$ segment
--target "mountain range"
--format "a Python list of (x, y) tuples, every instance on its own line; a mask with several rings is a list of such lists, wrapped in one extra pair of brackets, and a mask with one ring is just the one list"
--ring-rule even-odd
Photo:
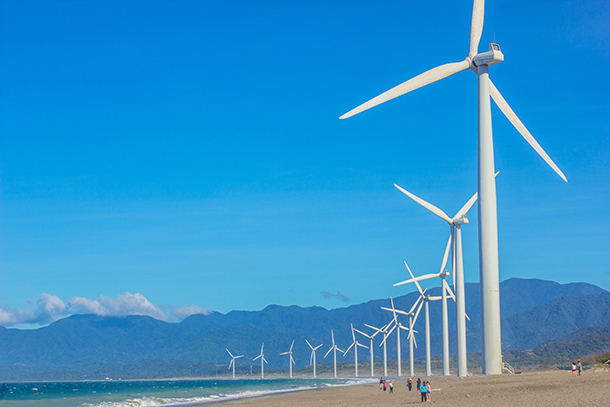
[[(363, 325), (383, 326), (391, 321), (392, 314), (380, 308), (390, 306), (390, 299), (378, 299), (361, 304), (330, 310), (319, 307), (280, 306), (271, 305), (260, 311), (232, 311), (226, 314), (193, 315), (178, 323), (168, 323), (144, 316), (106, 317), (91, 315), (73, 315), (36, 330), (25, 330), (0, 327), (0, 380), (21, 380), (37, 378), (102, 376), (107, 372), (146, 366), (144, 376), (151, 377), (159, 374), (155, 366), (166, 366), (165, 373), (182, 366), (176, 372), (190, 371), (195, 375), (213, 372), (219, 364), (228, 364), (230, 359), (224, 348), (246, 357), (237, 360), (241, 369), (259, 365), (251, 360), (260, 353), (261, 343), (265, 342), (265, 356), (271, 369), (287, 369), (288, 359), (278, 354), (288, 350), (293, 339), (296, 368), (304, 368), (309, 364), (310, 350), (304, 339), (313, 345), (324, 344), (318, 352), (318, 362), (329, 362), (322, 357), (330, 346), (330, 330), (334, 330), (336, 343), (344, 350), (352, 343), (350, 324), (366, 332), (372, 332)], [(512, 278), (501, 283), (502, 342), (505, 350), (531, 349), (546, 343), (550, 346), (561, 346), (553, 341), (585, 328), (610, 326), (610, 293), (594, 285), (583, 283), (560, 284), (552, 281)], [(480, 351), (480, 317), (479, 284), (469, 282), (466, 286), (466, 309), (470, 319), (467, 325), (468, 352)], [(430, 302), (432, 355), (441, 355), (441, 302)], [(418, 347), (415, 354), (416, 359), (424, 357), (424, 320), (423, 310), (416, 324)], [(394, 298), (396, 309), (409, 310), (419, 296), (417, 292)], [(388, 340), (388, 358), (396, 359), (396, 336), (394, 332)], [(450, 318), (451, 353), (455, 353), (455, 318)], [(375, 359), (380, 360), (380, 335), (375, 338)], [(408, 359), (406, 334), (402, 336), (403, 359)], [(369, 351), (361, 349), (360, 360), (368, 360)], [(449, 316), (454, 315), (455, 309), (453, 301), (449, 300)], [(440, 295), (440, 288), (429, 290), (431, 295)], [(351, 351), (342, 361), (354, 361)], [(359, 341), (368, 345), (368, 339), (363, 337)]]

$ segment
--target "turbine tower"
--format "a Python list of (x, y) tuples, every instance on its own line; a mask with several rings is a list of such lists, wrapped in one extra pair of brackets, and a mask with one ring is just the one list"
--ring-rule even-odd
[(306, 339), (307, 344), (308, 344), (312, 351), (310, 358), (310, 365), (313, 365), (313, 377), (316, 378), (316, 355), (315, 351), (322, 346), (322, 344), (318, 345), (319, 346), (313, 347)]
[(516, 115), (489, 78), (488, 67), (505, 60), (498, 44), (491, 43), (488, 52), (478, 53), (478, 48), (482, 33), (484, 17), (485, 0), (474, 0), (471, 25), (469, 51), (467, 56), (463, 61), (439, 66), (423, 73), (358, 106), (339, 118), (344, 119), (397, 97), (470, 68), (478, 75), (478, 169), (477, 188), (479, 195), (478, 207), (479, 219), (479, 260), (481, 300), (482, 353), (483, 357), (482, 369), (484, 374), (501, 374), (502, 370), (498, 251), (496, 189), (494, 174), (494, 160), (491, 115), (490, 96), (515, 128), (558, 175), (567, 182), (566, 177), (541, 147)]
[(352, 347), (354, 347), (355, 357), (355, 377), (358, 377), (358, 354), (357, 352), (358, 346), (365, 348), (367, 348), (367, 346), (360, 344), (357, 340), (354, 331), (353, 324), (349, 324), (351, 325), (351, 330), (353, 338), (353, 342), (347, 349), (344, 353), (343, 356), (345, 357), (346, 355)]
[(388, 330), (389, 326), (392, 322), (391, 320), (391, 322), (379, 328), (366, 324), (364, 325), (376, 331), (376, 333), (383, 333), (383, 338), (382, 342), (379, 346), (383, 346), (383, 376), (387, 378), (387, 354), (386, 339), (388, 335)]
[(261, 351), (260, 355), (253, 359), (253, 361), (260, 358), (261, 360), (261, 378), (265, 379), (264, 378), (264, 363), (268, 363), (264, 357), (263, 349), (264, 347), (264, 342), (263, 342), (261, 347)]
[(370, 351), (371, 371), (371, 377), (374, 377), (374, 360), (373, 341), (374, 337), (379, 333), (383, 331), (379, 330), (381, 329), (373, 328), (377, 331), (371, 335), (369, 335), (365, 333), (354, 328), (353, 330), (370, 339)]
[(325, 358), (332, 351), (333, 351), (334, 359), (334, 377), (337, 377), (337, 367), (336, 352), (337, 350), (342, 353), (344, 352), (336, 346), (334, 339), (334, 333), (332, 329), (331, 330), (332, 345), (331, 347), (328, 351), (324, 357)]
[(235, 359), (237, 359), (242, 357), (245, 355), (234, 356), (231, 353), (227, 348), (225, 348), (226, 350), (229, 354), (231, 358), (231, 361), (228, 368), (231, 369), (231, 367), (233, 368), (232, 373), (233, 379), (235, 379)]
[[(453, 218), (449, 218), (444, 211), (395, 184), (395, 187), (428, 210), (447, 222), (449, 225), (453, 243), (451, 248), (452, 258), (452, 263), (453, 285), (455, 290), (456, 304), (457, 349), (458, 377), (464, 377), (468, 375), (467, 368), (467, 353), (466, 330), (465, 294), (462, 247), (461, 226), (468, 223), (467, 213), (477, 199), (478, 193), (475, 193), (457, 213)], [(494, 175), (497, 176), (499, 172)]]
[(292, 378), (292, 365), (296, 363), (295, 362), (293, 358), (292, 353), (293, 346), (295, 341), (293, 340), (289, 351), (282, 353), (279, 354), (282, 355), (289, 355), (289, 377)]
[[(447, 261), (452, 240), (450, 234), (442, 261), (440, 272), (435, 274), (427, 274), (398, 283), (394, 284), (394, 287), (416, 281), (420, 281), (433, 278), (440, 277), (441, 279), (442, 316), (443, 353), (443, 375), (450, 375), (449, 360), (449, 343), (448, 320), (447, 297), (448, 291), (453, 298), (454, 296), (449, 286), (446, 281), (446, 277), (450, 273), (444, 269)], [(410, 270), (405, 260), (405, 264), (410, 273)], [(421, 295), (418, 299), (422, 299)]]

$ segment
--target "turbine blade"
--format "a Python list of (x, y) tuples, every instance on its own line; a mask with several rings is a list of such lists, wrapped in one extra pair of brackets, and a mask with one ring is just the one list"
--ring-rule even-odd
[(228, 367), (229, 370), (232, 366), (234, 362), (234, 360), (232, 359)]
[(332, 329), (331, 330), (331, 334), (333, 347), (335, 344), (334, 337), (334, 333)]
[(289, 352), (282, 352), (284, 353), (280, 353), (280, 355), (285, 355), (291, 353)]
[(453, 292), (447, 282), (443, 280), (444, 282), (445, 288), (449, 294), (449, 295), (454, 301), (455, 303), (456, 299), (456, 298)]
[(293, 358), (292, 353), (290, 356), (290, 361), (292, 364), (296, 364)]
[(244, 357), (244, 355), (240, 355), (233, 358), (235, 359), (239, 358)]
[[(408, 265), (406, 261), (404, 261), (404, 263), (411, 276), (412, 279), (415, 279), (415, 277)], [(420, 293), (420, 295), (423, 295), (423, 292), (421, 287), (417, 281), (414, 281), (417, 288)]]
[(331, 347), (325, 355), (324, 358), (326, 358), (330, 352), (334, 349), (334, 345), (333, 347)]
[(323, 344), (321, 344), (312, 349), (314, 351), (321, 347)]
[(307, 343), (312, 350), (314, 349), (312, 345), (309, 343), (307, 339), (305, 339)]
[(443, 211), (437, 207), (409, 192), (394, 183), (395, 187), (415, 201), (442, 219), (448, 222), (451, 222), (451, 218)]
[(340, 349), (340, 348), (336, 347), (337, 350), (342, 353), (347, 353), (343, 351)]
[(263, 356), (261, 355), (260, 355), (256, 357), (252, 360), (254, 361)]
[(427, 274), (401, 282), (394, 284), (394, 286), (397, 286), (407, 284), (412, 282), (425, 280), (433, 278), (439, 277), (439, 274), (437, 273), (433, 274)]
[(469, 52), (468, 56), (472, 58), (478, 53), (478, 47), (481, 37), (483, 28), (484, 18), (484, 7), (485, 5), (484, 0), (474, 0), (472, 17), (471, 24), (470, 43)]
[(353, 338), (354, 343), (356, 340), (354, 331), (353, 324), (349, 324), (351, 325), (351, 331)]
[(415, 315), (413, 319), (413, 324), (414, 326), (416, 322), (419, 314), (421, 310), (424, 303), (423, 301), (422, 301), (419, 306)]
[(467, 321), (470, 321), (470, 319), (467, 313), (465, 313), (465, 317), (469, 320)]
[(310, 356), (310, 365), (314, 364), (313, 363), (314, 352), (312, 350), (312, 352)]
[(226, 348), (225, 348), (227, 352), (228, 352), (231, 357), (232, 359), (233, 357), (233, 356), (230, 351)]
[(471, 64), (469, 60), (465, 60), (460, 62), (446, 64), (433, 68), (385, 92), (342, 115), (339, 119), (345, 119), (355, 115), (387, 101), (427, 85), (445, 78), (461, 71), (469, 68)]
[(293, 340), (291, 345), (289, 353), (290, 352), (292, 352), (293, 347), (295, 340)]
[(388, 330), (387, 337), (391, 336), (390, 335), (393, 331), (398, 325), (395, 324), (389, 332)]
[(367, 348), (368, 350), (368, 346), (358, 343), (357, 342), (357, 346), (364, 347), (362, 348)]
[(442, 273), (445, 267), (447, 262), (450, 249), (451, 248), (452, 236), (450, 235), (448, 240), (446, 248), (444, 254), (441, 267), (440, 269), (440, 273)]
[(500, 109), (517, 130), (534, 149), (557, 174), (567, 183), (567, 178), (553, 161), (542, 148), (523, 124), (499, 92), (490, 79), (489, 81), (490, 89), (490, 93), (494, 101)]
[(476, 201), (478, 197), (478, 192), (476, 192), (466, 203), (458, 212), (453, 219), (454, 221), (458, 219), (467, 213)]
[(419, 296), (418, 298), (410, 310), (407, 314), (408, 315), (413, 315), (413, 312), (418, 303), (422, 300), (422, 296)]
[(347, 353), (347, 351), (348, 353), (350, 349), (354, 346), (355, 342), (353, 342), (347, 349), (344, 353), (344, 357)]
[(367, 338), (372, 338), (372, 336), (370, 336), (367, 334), (354, 328), (354, 332), (355, 331), (359, 333), (364, 336), (369, 337)]
[(264, 357), (263, 355), (262, 360), (265, 361), (263, 362), (268, 364), (267, 360), (264, 358)]
[(441, 300), (442, 298), (442, 296), (429, 296), (428, 299), (430, 301), (434, 301)]

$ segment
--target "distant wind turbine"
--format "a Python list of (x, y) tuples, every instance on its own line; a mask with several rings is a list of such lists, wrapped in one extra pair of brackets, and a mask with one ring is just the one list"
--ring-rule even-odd
[(383, 373), (384, 377), (387, 377), (387, 354), (386, 339), (388, 335), (388, 329), (392, 322), (389, 323), (379, 328), (366, 324), (364, 325), (376, 331), (376, 333), (383, 333), (383, 339), (380, 345), (381, 346), (383, 346), (383, 365), (384, 369)]
[[(446, 281), (446, 276), (449, 275), (449, 271), (445, 269), (452, 239), (450, 234), (441, 265), (440, 273), (428, 274), (416, 277), (393, 285), (396, 286), (405, 284), (416, 281), (420, 281), (437, 277), (441, 278), (442, 313), (443, 352), (443, 375), (450, 375), (449, 362), (449, 339), (448, 322), (447, 295), (448, 292), (453, 297), (454, 295)], [(406, 268), (411, 272), (406, 262), (405, 260)], [(421, 295), (418, 299), (422, 299)]]
[(253, 359), (253, 361), (260, 358), (261, 360), (261, 378), (264, 378), (264, 363), (268, 363), (264, 357), (264, 351), (263, 353), (264, 346), (264, 342), (263, 342), (261, 347), (261, 351), (260, 355)]
[(333, 351), (334, 359), (334, 377), (337, 377), (337, 365), (336, 354), (337, 350), (342, 353), (343, 353), (343, 351), (337, 347), (335, 343), (333, 330), (331, 328), (332, 345), (324, 357), (325, 359), (331, 351)]
[(234, 356), (231, 353), (227, 348), (225, 348), (226, 350), (229, 354), (231, 358), (231, 361), (228, 368), (231, 369), (231, 366), (233, 369), (232, 371), (233, 379), (235, 379), (235, 359), (237, 359), (242, 357), (245, 355)]
[(358, 351), (357, 353), (358, 346), (365, 348), (367, 348), (367, 346), (360, 344), (357, 340), (354, 331), (353, 324), (349, 324), (351, 325), (351, 332), (353, 337), (353, 341), (351, 345), (348, 347), (343, 356), (345, 357), (351, 348), (354, 347), (355, 357), (355, 377), (358, 377)]
[(510, 122), (532, 147), (563, 180), (567, 182), (566, 177), (533, 137), (514, 112), (489, 78), (488, 67), (503, 61), (504, 57), (498, 44), (491, 43), (487, 52), (477, 53), (483, 29), (485, 0), (474, 0), (471, 24), (469, 50), (467, 57), (463, 61), (442, 65), (427, 71), (389, 90), (342, 115), (339, 119), (344, 119), (402, 95), (467, 69), (472, 69), (478, 76), (478, 163), (477, 189), (479, 193), (478, 213), (479, 225), (479, 249), (481, 300), (481, 320), (482, 336), (483, 374), (502, 374), (501, 328), (499, 283), (497, 216), (496, 192), (490, 96)]
[(314, 347), (306, 340), (307, 344), (308, 344), (312, 351), (311, 353), (310, 360), (310, 365), (314, 366), (313, 367), (313, 377), (316, 378), (316, 350), (322, 346), (322, 344), (319, 345), (315, 347)]
[[(401, 329), (409, 331), (408, 337), (410, 346), (410, 360), (413, 361), (413, 347), (415, 339), (414, 340), (413, 330), (414, 320), (413, 322), (414, 311), (418, 304), (420, 299), (417, 300), (409, 312), (396, 309), (394, 305), (393, 299), (391, 296), (391, 302), (392, 308), (381, 307), (381, 309), (392, 312), (394, 325), (388, 333), (383, 343), (386, 341), (392, 331), (397, 328), (397, 374), (400, 378), (402, 374), (401, 369), (401, 340), (400, 331)], [(409, 316), (409, 327), (404, 326), (397, 320), (397, 314), (401, 314)], [(412, 371), (410, 375), (413, 375)]]
[(286, 352), (280, 353), (280, 355), (289, 355), (289, 377), (292, 378), (292, 365), (295, 364), (292, 354), (292, 352), (293, 346), (295, 341), (293, 339), (291, 346), (290, 345), (290, 350)]
[(374, 359), (373, 342), (374, 338), (377, 334), (381, 332), (381, 330), (374, 328), (377, 331), (371, 335), (369, 335), (365, 333), (354, 328), (353, 329), (354, 331), (370, 339), (370, 351), (371, 371), (371, 377), (374, 377)]

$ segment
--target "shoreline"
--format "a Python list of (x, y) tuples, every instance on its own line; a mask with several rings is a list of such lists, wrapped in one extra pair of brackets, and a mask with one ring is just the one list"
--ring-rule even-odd
[[(606, 369), (592, 369), (581, 376), (572, 377), (572, 372), (556, 370), (490, 376), (476, 375), (460, 378), (453, 376), (433, 376), (428, 378), (432, 385), (431, 400), (433, 404), (450, 406), (541, 406), (562, 407), (566, 405), (587, 406), (610, 406), (608, 399), (610, 392), (610, 373)], [(380, 391), (377, 383), (371, 383), (298, 390), (241, 398), (188, 404), (189, 407), (218, 407), (232, 405), (238, 405), (254, 407), (283, 407), (287, 406), (304, 407), (348, 407), (399, 406), (420, 403), (420, 397), (415, 388), (416, 376), (414, 380), (413, 389), (410, 393), (406, 387), (407, 377), (402, 376), (399, 380), (395, 380), (394, 393)]]

